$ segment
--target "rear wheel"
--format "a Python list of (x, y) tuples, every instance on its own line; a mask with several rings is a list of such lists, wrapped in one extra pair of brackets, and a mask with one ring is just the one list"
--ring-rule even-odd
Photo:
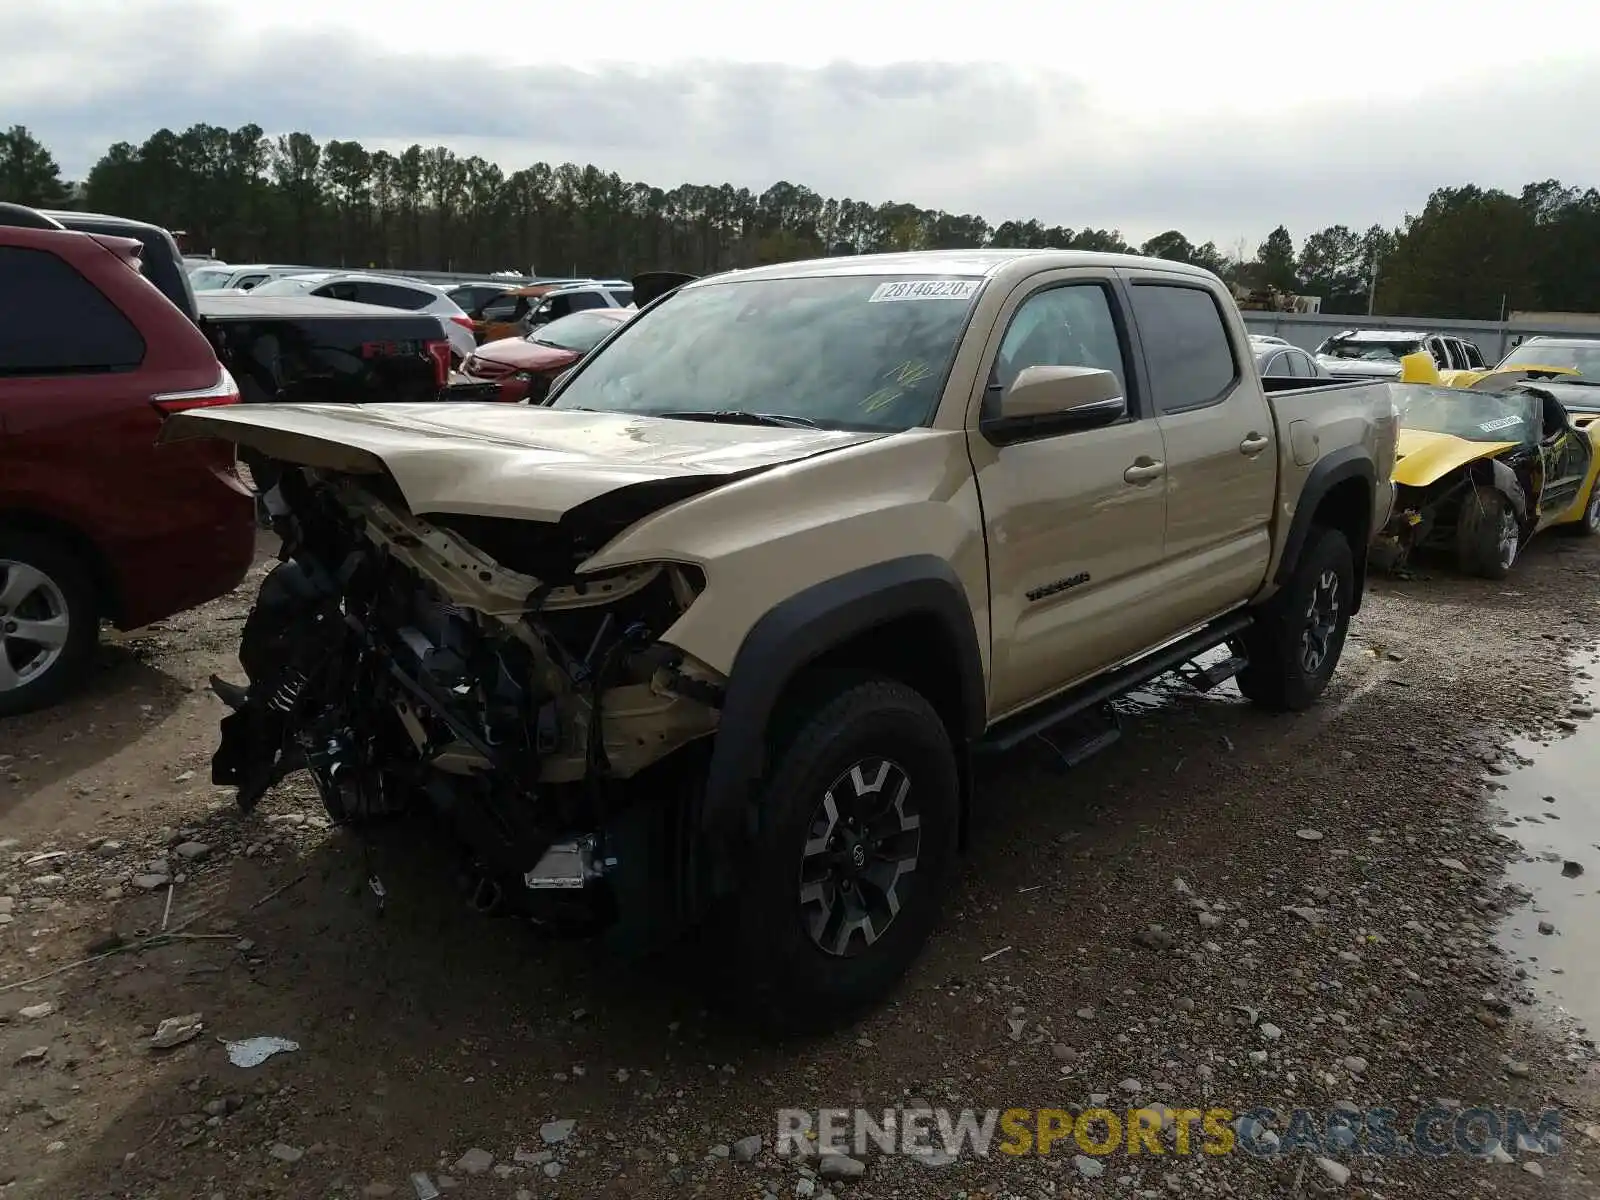
[(1521, 531), (1516, 515), (1508, 498), (1496, 489), (1480, 484), (1464, 497), (1457, 522), (1457, 553), (1460, 569), (1465, 573), (1491, 579), (1505, 579), (1510, 573), (1521, 549)]
[(798, 716), (792, 737), (778, 754), (758, 801), (758, 827), (749, 850), (735, 934), (742, 973), (753, 985), (759, 1014), (778, 1032), (818, 1031), (839, 1025), (888, 994), (914, 960), (935, 924), (956, 850), (959, 784), (955, 753), (941, 719), (922, 696), (896, 681), (872, 680), (849, 687)]
[(1354, 561), (1347, 538), (1337, 530), (1313, 527), (1291, 581), (1265, 607), (1241, 639), (1248, 662), (1236, 678), (1241, 693), (1258, 706), (1283, 711), (1299, 711), (1311, 706), (1320, 696), (1336, 668), (1345, 643), (1354, 595)]
[(98, 633), (98, 614), (92, 577), (78, 558), (54, 540), (34, 534), (0, 531), (0, 717), (42, 708), (59, 701), (79, 685), (90, 669)]
[(1600, 480), (1592, 487), (1582, 518), (1570, 527), (1580, 536), (1590, 537), (1600, 533)]

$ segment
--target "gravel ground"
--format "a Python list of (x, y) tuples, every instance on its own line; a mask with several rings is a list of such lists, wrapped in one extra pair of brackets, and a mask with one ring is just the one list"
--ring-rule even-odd
[[(1277, 1196), (1472, 1197), (1600, 1195), (1592, 1044), (1544, 1014), (1495, 939), (1503, 915), (1527, 902), (1501, 875), (1514, 851), (1485, 803), (1508, 736), (1573, 736), (1571, 654), (1600, 642), (1600, 544), (1546, 536), (1504, 584), (1438, 576), (1376, 582), (1325, 703), (1301, 717), (1267, 717), (1242, 704), (1230, 685), (1204, 698), (1164, 685), (1129, 701), (1123, 742), (1069, 773), (1039, 744), (985, 774), (976, 837), (941, 931), (895, 1000), (854, 1030), (801, 1044), (769, 1045), (706, 1008), (695, 955), (631, 963), (467, 912), (435, 852), (385, 844), (374, 855), (390, 895), (380, 916), (359, 846), (326, 824), (309, 790), (291, 785), (244, 820), (206, 780), (219, 705), (203, 689), (209, 672), (233, 670), (232, 651), (254, 587), (107, 647), (95, 686), (71, 705), (0, 727), (0, 1197), (412, 1196), (414, 1171), (455, 1197), (825, 1197)], [(1089, 1159), (1067, 1140), (1047, 1155), (967, 1157), (942, 1165), (872, 1152), (858, 1165), (775, 1157), (777, 1108), (882, 1107), (915, 1102), (960, 1109), (1169, 1105), (1175, 1108), (1395, 1108), (1401, 1129), (1432, 1104), (1565, 1108), (1559, 1154), (1501, 1153), (1498, 1160), (1294, 1152), (1286, 1120), (1273, 1124), (1287, 1151), (1274, 1157), (1169, 1153)], [(220, 1041), (259, 1035), (289, 1037), (300, 1046), (249, 1070), (230, 1065)], [(27, 982), (94, 953), (98, 961)]]

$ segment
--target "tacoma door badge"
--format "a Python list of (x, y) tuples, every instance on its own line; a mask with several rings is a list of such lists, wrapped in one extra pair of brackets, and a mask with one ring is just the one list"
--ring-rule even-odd
[(1091, 577), (1087, 571), (1080, 573), (1042, 585), (1027, 592), (1026, 596), (1029, 601), (1037, 601), (1089, 582)]

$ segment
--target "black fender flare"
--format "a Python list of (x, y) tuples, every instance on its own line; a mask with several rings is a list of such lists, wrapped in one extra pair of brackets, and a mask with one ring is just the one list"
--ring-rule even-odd
[(702, 823), (709, 832), (724, 835), (737, 831), (751, 787), (763, 771), (769, 722), (786, 687), (807, 665), (848, 640), (903, 617), (933, 617), (949, 637), (956, 662), (962, 726), (958, 733), (970, 740), (981, 735), (986, 721), (986, 692), (977, 632), (964, 588), (949, 563), (933, 555), (913, 555), (863, 567), (806, 588), (771, 608), (747, 633), (735, 657), (714, 741), (705, 787)]
[[(1274, 579), (1279, 586), (1287, 586), (1293, 576), (1321, 502), (1337, 486), (1351, 479), (1359, 479), (1370, 495), (1375, 495), (1377, 484), (1376, 466), (1364, 446), (1354, 445), (1336, 450), (1320, 459), (1311, 468), (1296, 506)], [(1372, 533), (1369, 513), (1369, 527), (1351, 550), (1355, 560), (1356, 578), (1353, 611), (1359, 610), (1364, 587), (1368, 551)]]

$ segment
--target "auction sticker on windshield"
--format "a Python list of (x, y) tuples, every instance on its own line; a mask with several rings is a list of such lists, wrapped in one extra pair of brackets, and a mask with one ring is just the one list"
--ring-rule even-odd
[(1493, 432), (1522, 424), (1522, 417), (1515, 415), (1505, 417), (1481, 423), (1478, 427), (1481, 432)]
[(981, 280), (906, 280), (879, 284), (868, 298), (868, 303), (916, 300), (967, 300), (977, 293)]

